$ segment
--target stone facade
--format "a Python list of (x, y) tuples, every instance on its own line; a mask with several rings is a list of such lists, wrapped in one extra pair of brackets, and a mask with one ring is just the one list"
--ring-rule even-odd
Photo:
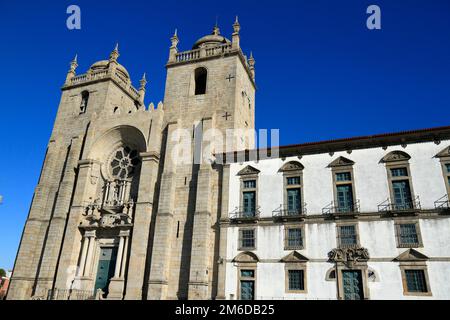
[[(85, 74), (76, 75), (77, 57), (72, 61), (63, 86), (61, 100), (39, 180), (25, 226), (8, 292), (7, 299), (230, 299), (251, 298), (345, 299), (345, 281), (340, 276), (360, 271), (361, 292), (352, 295), (367, 298), (433, 297), (449, 299), (447, 281), (438, 281), (450, 268), (448, 201), (450, 174), (450, 128), (444, 128), (281, 147), (277, 156), (255, 148), (255, 61), (252, 54), (247, 59), (240, 47), (240, 24), (236, 18), (230, 42), (215, 26), (212, 33), (199, 39), (191, 50), (178, 52), (178, 33), (173, 35), (169, 52), (164, 103), (144, 105), (147, 79), (143, 75), (138, 89), (133, 87), (127, 69), (118, 63), (119, 50), (117, 45), (108, 59), (95, 62)], [(417, 294), (400, 290), (407, 287), (412, 273), (419, 269), (428, 290)], [(416, 229), (417, 243), (411, 246), (400, 243), (398, 233), (403, 222)], [(413, 196), (403, 208), (391, 200), (399, 195), (394, 183), (408, 183)], [(340, 228), (350, 225), (356, 242), (348, 248), (339, 244), (344, 235)], [(291, 234), (302, 234), (302, 242), (287, 237)], [(352, 198), (351, 203), (340, 207), (343, 197)], [(299, 200), (293, 216), (288, 206)], [(353, 185), (352, 192), (342, 193), (349, 183)]]
[[(240, 25), (236, 17), (231, 41), (221, 35), (217, 25), (212, 33), (199, 39), (190, 51), (178, 52), (178, 35), (174, 34), (169, 54), (164, 104), (144, 106), (146, 80), (144, 75), (137, 90), (133, 87), (127, 70), (118, 63), (119, 51), (116, 45), (108, 60), (95, 62), (85, 74), (76, 75), (77, 57), (72, 61), (63, 86), (61, 100), (41, 174), (23, 234), (7, 299), (52, 298), (75, 299), (79, 297), (87, 298), (130, 299), (212, 299), (217, 295), (217, 269), (214, 262), (218, 254), (218, 219), (222, 212), (218, 203), (221, 196), (222, 168), (210, 164), (211, 153), (225, 151), (225, 145), (204, 142), (203, 136), (210, 129), (225, 130), (239, 128), (254, 129), (254, 106), (255, 90), (253, 57), (247, 58), (241, 51), (239, 40)], [(233, 149), (254, 147), (254, 142), (251, 136), (228, 145)], [(194, 157), (196, 161), (178, 161), (181, 135), (187, 134), (189, 138), (183, 142), (188, 160)]]
[[(225, 235), (221, 250), (223, 275), (222, 297), (226, 299), (240, 299), (249, 294), (248, 283), (252, 286), (251, 293), (254, 299), (297, 299), (301, 300), (334, 299), (450, 299), (450, 285), (446, 280), (450, 265), (450, 213), (448, 188), (450, 184), (450, 127), (446, 127), (385, 135), (329, 141), (280, 148), (279, 156), (271, 158), (260, 157), (240, 162), (230, 161), (236, 154), (228, 154), (228, 205), (230, 214), (221, 218), (221, 234)], [(242, 180), (256, 182), (257, 206), (246, 215), (233, 215), (234, 208), (242, 206), (242, 194), (248, 190)], [(286, 195), (288, 189), (301, 188), (299, 204)], [(359, 286), (352, 287), (348, 277), (351, 273), (359, 275)], [(252, 239), (243, 244), (242, 230), (253, 230)], [(350, 202), (343, 196), (345, 189), (340, 188), (343, 184), (352, 186), (347, 192)], [(252, 278), (242, 276), (242, 269), (255, 274)], [(296, 288), (293, 274), (302, 276)], [(408, 189), (399, 190), (401, 185), (409, 185)], [(299, 230), (294, 233), (288, 230)]]

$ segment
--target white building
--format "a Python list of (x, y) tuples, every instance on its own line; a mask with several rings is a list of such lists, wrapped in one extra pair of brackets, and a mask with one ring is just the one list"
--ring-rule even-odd
[(225, 276), (225, 298), (233, 299), (450, 299), (450, 215), (448, 198), (450, 189), (450, 129), (446, 127), (416, 131), (305, 144), (280, 148), (279, 156), (271, 159), (260, 155), (256, 161), (235, 162), (237, 153), (227, 154), (228, 170), (224, 170), (224, 188), (230, 192), (226, 200), (228, 216), (222, 216), (221, 223), (222, 260)]

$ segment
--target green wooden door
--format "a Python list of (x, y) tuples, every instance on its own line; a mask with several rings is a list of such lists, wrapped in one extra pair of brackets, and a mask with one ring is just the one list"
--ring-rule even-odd
[(110, 279), (114, 276), (117, 252), (117, 248), (101, 248), (101, 250), (98, 264), (96, 280), (95, 285), (95, 293), (98, 289), (102, 289), (106, 294), (108, 291), (108, 287)]
[(345, 300), (360, 300), (364, 299), (362, 279), (361, 271), (357, 270), (343, 270), (342, 273), (343, 290)]
[(301, 213), (301, 204), (300, 191), (299, 187), (294, 189), (288, 189), (287, 192), (288, 211), (288, 215), (297, 215)]
[(256, 202), (256, 194), (254, 191), (250, 191), (248, 192), (244, 192), (243, 194), (244, 216), (246, 217), (250, 217), (255, 216)]
[(409, 182), (408, 180), (403, 180), (399, 181), (395, 181), (392, 183), (393, 185), (394, 200), (397, 211), (398, 210), (412, 209), (412, 200), (410, 187)]
[(344, 185), (338, 185), (337, 188), (337, 196), (338, 212), (349, 212), (353, 211), (353, 197), (352, 186), (351, 184), (348, 184)]
[(241, 300), (254, 300), (254, 281), (252, 280), (241, 280)]

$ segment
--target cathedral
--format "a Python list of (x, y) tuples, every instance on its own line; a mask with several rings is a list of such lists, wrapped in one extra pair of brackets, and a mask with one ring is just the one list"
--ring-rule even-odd
[[(168, 57), (164, 101), (144, 106), (146, 79), (144, 74), (137, 89), (133, 86), (126, 68), (118, 62), (119, 48), (115, 47), (108, 59), (95, 62), (85, 73), (77, 74), (77, 57), (72, 61), (63, 86), (60, 104), (16, 259), (7, 299), (98, 300), (224, 299), (450, 299), (450, 209), (450, 127), (438, 128), (286, 146), (273, 151), (255, 148), (255, 130), (255, 61), (252, 54), (248, 57), (241, 51), (239, 21), (235, 18), (230, 41), (214, 26), (212, 33), (198, 39), (188, 51), (179, 51), (177, 32), (172, 36)], [(226, 132), (232, 132), (231, 139), (223, 139)]]

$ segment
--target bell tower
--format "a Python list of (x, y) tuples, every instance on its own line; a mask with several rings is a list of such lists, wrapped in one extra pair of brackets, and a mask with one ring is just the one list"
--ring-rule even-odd
[(216, 296), (217, 271), (215, 267), (219, 240), (217, 221), (223, 213), (219, 203), (221, 198), (221, 167), (204, 160), (210, 159), (211, 153), (254, 148), (255, 106), (255, 83), (254, 60), (252, 56), (248, 60), (240, 48), (240, 24), (236, 16), (231, 41), (222, 35), (217, 25), (213, 29), (212, 33), (202, 37), (195, 42), (191, 50), (179, 52), (178, 47), (179, 39), (176, 31), (172, 37), (168, 61), (164, 105), (164, 137), (165, 151), (162, 157), (164, 164), (162, 171), (148, 286), (148, 299), (210, 299)]

